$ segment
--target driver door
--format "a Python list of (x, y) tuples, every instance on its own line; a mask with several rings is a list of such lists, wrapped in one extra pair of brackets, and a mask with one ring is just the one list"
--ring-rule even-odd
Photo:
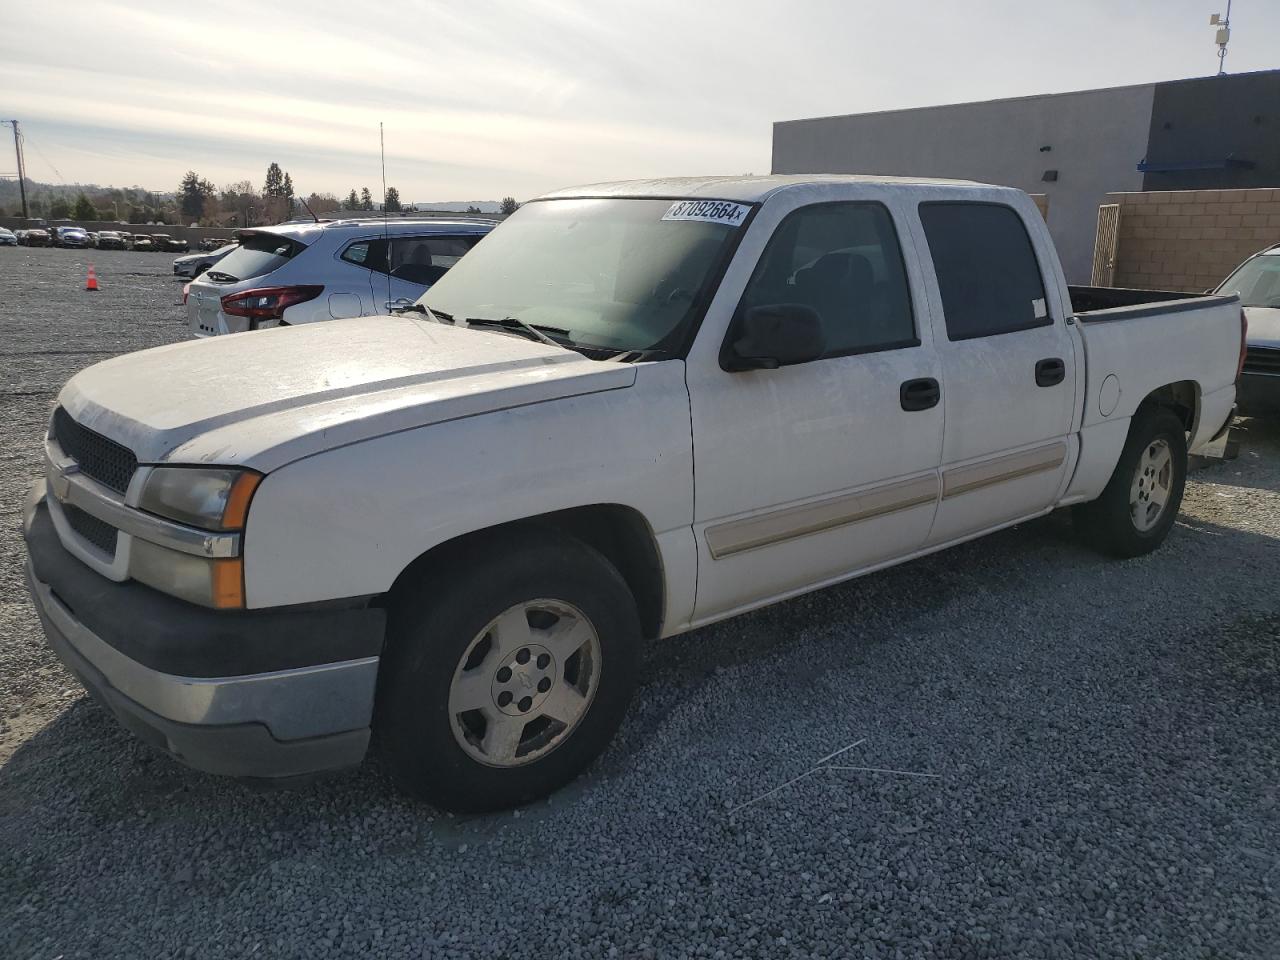
[(729, 326), (728, 341), (746, 307), (796, 302), (813, 308), (821, 318), (825, 351), (820, 359), (781, 368), (728, 372), (708, 358), (690, 364), (689, 374), (695, 460), (695, 534), (700, 561), (694, 621), (713, 618), (846, 577), (855, 572), (911, 553), (923, 545), (936, 512), (944, 421), (938, 394), (940, 367), (932, 343), (920, 278), (910, 274), (901, 247), (908, 234), (885, 203), (862, 201), (801, 205), (781, 218), (757, 264)]

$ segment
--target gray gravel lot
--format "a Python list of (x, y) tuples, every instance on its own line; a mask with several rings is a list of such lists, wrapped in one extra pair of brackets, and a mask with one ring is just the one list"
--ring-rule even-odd
[[(1171, 541), (1153, 556), (1117, 564), (1076, 544), (1067, 517), (1055, 517), (652, 647), (635, 704), (620, 736), (589, 775), (545, 803), (496, 817), (452, 819), (397, 796), (375, 766), (293, 792), (259, 793), (183, 768), (130, 738), (47, 655), (21, 584), (22, 546), (12, 518), (0, 533), (0, 957), (342, 956), (499, 957), (1278, 957), (1280, 938), (1280, 427), (1244, 421), (1240, 459), (1195, 473)], [(57, 389), (72, 372), (102, 356), (184, 338), (178, 286), (162, 254), (1, 248), (0, 500), (15, 507), (39, 464), (39, 437)], [(98, 264), (102, 293), (81, 292), (87, 259)], [(816, 769), (821, 757), (862, 741)]]

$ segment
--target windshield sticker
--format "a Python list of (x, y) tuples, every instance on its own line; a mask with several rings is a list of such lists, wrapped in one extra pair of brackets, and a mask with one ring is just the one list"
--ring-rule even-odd
[(661, 219), (665, 221), (696, 221), (723, 224), (730, 226), (740, 226), (751, 209), (749, 205), (724, 201), (708, 200), (685, 200), (674, 202)]

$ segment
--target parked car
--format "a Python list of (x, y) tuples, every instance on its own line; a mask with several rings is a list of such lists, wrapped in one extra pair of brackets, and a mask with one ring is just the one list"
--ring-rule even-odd
[(204, 252), (216, 250), (232, 242), (224, 238), (212, 237), (204, 237), (199, 241), (198, 250)]
[(83, 228), (76, 226), (59, 226), (54, 228), (52, 242), (54, 246), (66, 248), (87, 248), (90, 244), (88, 233)]
[(35, 247), (45, 247), (50, 245), (50, 234), (48, 230), (41, 228), (32, 228), (26, 230), (21, 239), (23, 245)]
[(405, 219), (385, 222), (381, 219), (289, 224), (239, 231), (238, 248), (192, 283), (186, 309), (192, 334), (199, 337), (381, 313), (392, 300), (409, 305), (496, 225), (491, 221)]
[(189, 252), (190, 248), (188, 241), (184, 239), (179, 239), (167, 234), (153, 234), (152, 237), (157, 249), (167, 252)]
[(93, 231), (85, 231), (89, 242), (89, 246), (97, 248), (98, 244), (98, 233)]
[(151, 236), (146, 234), (134, 234), (132, 240), (131, 248), (136, 251), (150, 251), (156, 249), (156, 247)]
[[(642, 640), (669, 636), (952, 545), (1071, 504), (1089, 541), (1117, 557), (1144, 555), (1166, 540), (1179, 509), (1189, 456), (1227, 428), (1244, 344), (1239, 299), (1067, 287), (1044, 220), (1026, 193), (978, 184), (849, 177), (746, 177), (597, 184), (528, 202), (414, 304), (397, 314), (163, 347), (106, 360), (77, 374), (61, 391), (46, 440), (47, 470), (23, 510), (31, 588), (51, 648), (126, 725), (197, 768), (258, 778), (292, 777), (358, 764), (376, 723), (387, 768), (403, 788), (450, 810), (492, 809), (527, 802), (569, 781), (603, 749), (621, 721), (637, 679)], [(362, 240), (317, 228), (252, 232), (225, 262), (275, 271), (317, 249), (326, 259)]]
[(1256, 253), (1238, 267), (1215, 292), (1222, 295), (1236, 295), (1240, 297), (1248, 323), (1247, 346), (1237, 399), (1238, 411), (1241, 415), (1274, 417), (1280, 414), (1280, 243)]
[(0, 246), (5, 246), (9, 245), (18, 246), (18, 239), (14, 233), (6, 228), (0, 226)]
[(173, 270), (176, 277), (195, 278), (219, 262), (234, 250), (239, 245), (233, 241), (211, 251), (193, 254), (177, 258), (173, 262)]
[(97, 241), (97, 246), (101, 249), (127, 249), (128, 235), (118, 231), (104, 230), (98, 232)]

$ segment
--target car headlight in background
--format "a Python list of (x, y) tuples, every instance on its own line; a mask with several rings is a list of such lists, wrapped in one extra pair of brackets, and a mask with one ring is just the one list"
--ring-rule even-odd
[[(141, 509), (165, 518), (213, 532), (243, 531), (251, 498), (262, 479), (262, 475), (251, 471), (229, 468), (156, 467), (147, 479), (138, 505)], [(136, 537), (132, 545), (129, 567), (130, 576), (163, 592), (200, 605), (222, 609), (241, 609), (245, 604), (243, 556), (224, 558), (210, 558), (177, 551)]]
[(228, 468), (159, 467), (154, 469), (146, 481), (139, 503), (141, 509), (178, 522), (213, 531), (232, 531), (242, 529), (247, 515), (250, 500), (263, 476), (255, 472)]

